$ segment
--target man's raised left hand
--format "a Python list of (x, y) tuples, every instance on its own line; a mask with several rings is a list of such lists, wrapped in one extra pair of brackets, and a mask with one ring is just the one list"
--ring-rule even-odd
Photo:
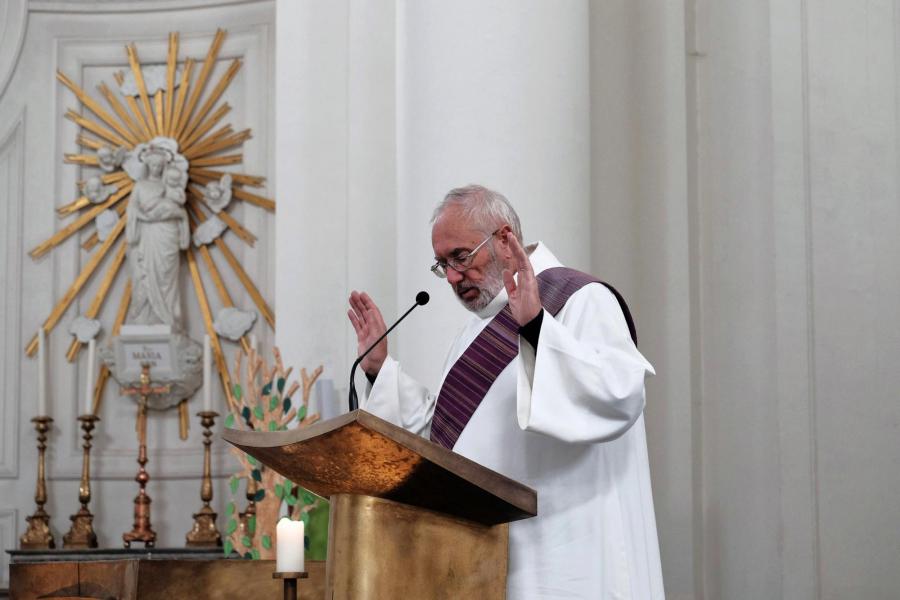
[(513, 233), (507, 231), (507, 240), (512, 252), (512, 263), (515, 267), (516, 278), (510, 269), (503, 269), (503, 276), (504, 282), (509, 298), (509, 305), (513, 316), (521, 327), (537, 316), (542, 309), (538, 285), (529, 257)]

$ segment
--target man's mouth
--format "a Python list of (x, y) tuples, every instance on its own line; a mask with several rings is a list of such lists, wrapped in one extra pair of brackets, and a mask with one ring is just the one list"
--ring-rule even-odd
[(468, 300), (473, 299), (479, 295), (480, 291), (477, 287), (471, 286), (467, 286), (463, 287), (457, 287), (457, 295), (461, 298)]

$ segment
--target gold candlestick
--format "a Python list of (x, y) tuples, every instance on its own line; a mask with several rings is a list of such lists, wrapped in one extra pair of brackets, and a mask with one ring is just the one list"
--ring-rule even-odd
[(240, 533), (239, 537), (247, 537), (253, 540), (256, 531), (251, 531), (250, 524), (250, 520), (255, 517), (257, 512), (255, 498), (258, 491), (258, 483), (251, 475), (247, 479), (246, 495), (245, 496), (248, 501), (245, 511), (239, 513), (239, 523), (238, 527)]
[(134, 501), (134, 516), (133, 529), (123, 535), (124, 544), (126, 548), (130, 548), (131, 543), (135, 541), (144, 543), (146, 548), (150, 548), (155, 545), (156, 535), (152, 528), (150, 517), (150, 510), (151, 500), (146, 491), (146, 485), (150, 478), (145, 468), (148, 461), (147, 452), (147, 400), (150, 395), (166, 393), (170, 390), (170, 385), (153, 386), (150, 377), (150, 364), (143, 364), (139, 387), (125, 389), (121, 391), (127, 395), (140, 395), (140, 401), (138, 413), (138, 425), (139, 449), (138, 458), (139, 470), (135, 478), (139, 485), (139, 492)]
[(31, 419), (37, 432), (38, 446), (38, 466), (35, 499), (37, 508), (34, 514), (25, 518), (29, 525), (25, 533), (20, 537), (20, 548), (25, 549), (55, 549), (55, 543), (49, 527), (50, 515), (46, 513), (43, 507), (47, 500), (47, 494), (45, 478), (45, 457), (47, 434), (53, 419), (48, 416), (38, 416)]
[(63, 548), (94, 548), (98, 546), (97, 537), (92, 524), (94, 517), (88, 507), (91, 497), (90, 474), (90, 453), (92, 436), (91, 432), (100, 418), (91, 414), (86, 414), (78, 417), (83, 431), (83, 461), (81, 479), (79, 487), (79, 500), (82, 506), (75, 515), (71, 515), (72, 526), (63, 539)]
[(186, 546), (191, 547), (222, 547), (222, 539), (216, 525), (217, 513), (211, 508), (210, 503), (213, 497), (213, 493), (211, 477), (211, 453), (212, 433), (211, 429), (219, 413), (212, 411), (203, 411), (197, 414), (201, 419), (201, 425), (204, 429), (204, 457), (203, 476), (201, 486), (201, 498), (203, 505), (199, 511), (193, 514), (194, 523), (192, 529), (186, 536)]

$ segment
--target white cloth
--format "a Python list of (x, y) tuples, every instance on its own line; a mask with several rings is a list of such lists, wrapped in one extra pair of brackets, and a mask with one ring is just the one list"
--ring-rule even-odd
[[(645, 374), (655, 371), (632, 343), (624, 316), (614, 296), (602, 284), (589, 284), (573, 294), (555, 318), (544, 312), (537, 350), (520, 337), (520, 354), (498, 377), (458, 439), (453, 451), (538, 490), (538, 517), (510, 523), (509, 600), (576, 598), (655, 600), (664, 597), (643, 419)], [(427, 438), (437, 397), (403, 371), (398, 362), (389, 356), (363, 402), (364, 409)], [(476, 336), (507, 303), (505, 289), (458, 335), (447, 358), (443, 376)], [(535, 274), (561, 263), (540, 243), (530, 256)]]

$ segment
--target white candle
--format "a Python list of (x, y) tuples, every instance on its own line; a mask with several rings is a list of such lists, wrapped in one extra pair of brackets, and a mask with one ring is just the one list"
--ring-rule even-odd
[(46, 379), (47, 374), (46, 361), (46, 336), (43, 327), (40, 327), (38, 334), (39, 343), (38, 350), (38, 416), (47, 416)]
[(96, 340), (90, 339), (88, 346), (87, 373), (86, 380), (85, 407), (84, 414), (88, 415), (92, 413), (92, 407), (94, 391), (94, 374), (96, 366)]
[(284, 516), (277, 524), (276, 529), (276, 572), (304, 572), (304, 525), (302, 521), (293, 521)]
[(203, 360), (203, 410), (208, 412), (212, 410), (212, 367), (211, 348), (210, 335), (204, 335)]

